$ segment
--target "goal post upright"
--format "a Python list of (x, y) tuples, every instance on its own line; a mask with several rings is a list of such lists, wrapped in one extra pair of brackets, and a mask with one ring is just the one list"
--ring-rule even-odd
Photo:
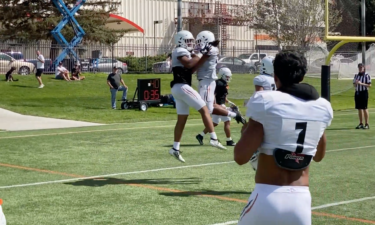
[(375, 37), (371, 37), (349, 36), (335, 36), (329, 35), (329, 0), (325, 0), (325, 31), (324, 40), (327, 41), (341, 41), (335, 45), (331, 50), (328, 55), (325, 62), (325, 65), (322, 65), (321, 72), (321, 93), (322, 97), (330, 101), (330, 62), (333, 55), (339, 48), (348, 43), (371, 42), (375, 42)]

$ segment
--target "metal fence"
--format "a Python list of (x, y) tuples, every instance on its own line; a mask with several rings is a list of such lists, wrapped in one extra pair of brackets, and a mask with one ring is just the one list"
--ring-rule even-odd
[[(79, 54), (82, 72), (103, 72), (108, 73), (112, 71), (113, 66), (119, 67), (122, 73), (171, 73), (170, 56), (174, 46), (156, 46), (158, 47), (143, 45), (114, 45), (110, 46), (97, 44), (87, 44), (78, 46), (74, 49)], [(53, 64), (54, 59), (60, 54), (63, 49), (50, 41), (43, 41), (31, 43), (25, 43), (14, 41), (0, 42), (0, 74), (5, 74), (12, 66), (16, 67), (16, 73), (25, 75), (34, 73), (36, 65), (36, 50), (40, 50), (46, 59), (44, 73), (49, 74), (55, 74), (55, 68)], [(228, 67), (235, 73), (256, 73), (260, 65), (259, 60), (266, 55), (274, 56), (279, 52), (275, 46), (264, 46), (258, 49), (248, 48), (237, 48), (233, 46), (225, 49), (220, 49), (221, 54), (218, 64), (218, 68), (224, 66)], [(325, 62), (326, 53), (319, 51), (309, 51), (306, 55), (309, 66), (309, 73), (320, 73), (320, 66)], [(64, 66), (70, 71), (76, 62), (68, 58), (63, 61)], [(349, 58), (353, 57), (354, 53), (341, 54)], [(100, 52), (100, 58), (96, 53)]]

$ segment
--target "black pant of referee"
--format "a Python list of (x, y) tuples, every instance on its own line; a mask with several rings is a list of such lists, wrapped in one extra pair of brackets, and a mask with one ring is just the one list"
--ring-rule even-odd
[[(355, 128), (357, 129), (369, 129), (368, 118), (369, 120), (369, 115), (367, 107), (368, 107), (368, 92), (367, 90), (365, 91), (356, 91), (355, 94), (355, 107), (358, 111), (359, 120), (360, 124)], [(365, 121), (365, 127), (363, 124), (363, 116)]]
[[(369, 96), (368, 92), (368, 88), (371, 87), (371, 77), (365, 71), (363, 64), (358, 64), (359, 73), (355, 75), (353, 82), (355, 89), (356, 89), (355, 94), (355, 107), (358, 111), (359, 121), (360, 122), (356, 129), (369, 129), (369, 125), (368, 122), (369, 118), (368, 107), (368, 100)], [(365, 121), (365, 125), (363, 125), (363, 116)]]

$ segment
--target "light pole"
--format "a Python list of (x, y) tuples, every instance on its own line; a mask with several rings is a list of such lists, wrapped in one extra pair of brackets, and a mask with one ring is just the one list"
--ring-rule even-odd
[(182, 6), (182, 0), (177, 0), (177, 15), (178, 19), (177, 24), (177, 32), (181, 31), (182, 29), (182, 14), (181, 10)]
[(156, 45), (156, 24), (160, 24), (164, 22), (161, 20), (157, 20), (159, 21), (154, 21), (154, 48), (156, 53), (156, 48), (157, 50)]
[[(361, 26), (362, 36), (365, 37), (366, 35), (366, 16), (365, 18), (366, 9), (365, 0), (361, 0)], [(366, 42), (362, 42), (362, 62), (365, 66), (366, 62)]]

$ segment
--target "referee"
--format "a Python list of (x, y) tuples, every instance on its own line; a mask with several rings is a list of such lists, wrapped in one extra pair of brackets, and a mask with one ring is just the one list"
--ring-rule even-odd
[[(355, 74), (353, 81), (353, 84), (355, 88), (355, 107), (358, 111), (359, 121), (360, 122), (356, 129), (369, 129), (368, 118), (369, 120), (369, 115), (367, 107), (368, 107), (368, 88), (371, 87), (371, 79), (370, 75), (365, 72), (365, 68), (363, 64), (362, 63), (358, 64), (358, 74)], [(365, 125), (363, 125), (363, 116), (365, 120)]]

